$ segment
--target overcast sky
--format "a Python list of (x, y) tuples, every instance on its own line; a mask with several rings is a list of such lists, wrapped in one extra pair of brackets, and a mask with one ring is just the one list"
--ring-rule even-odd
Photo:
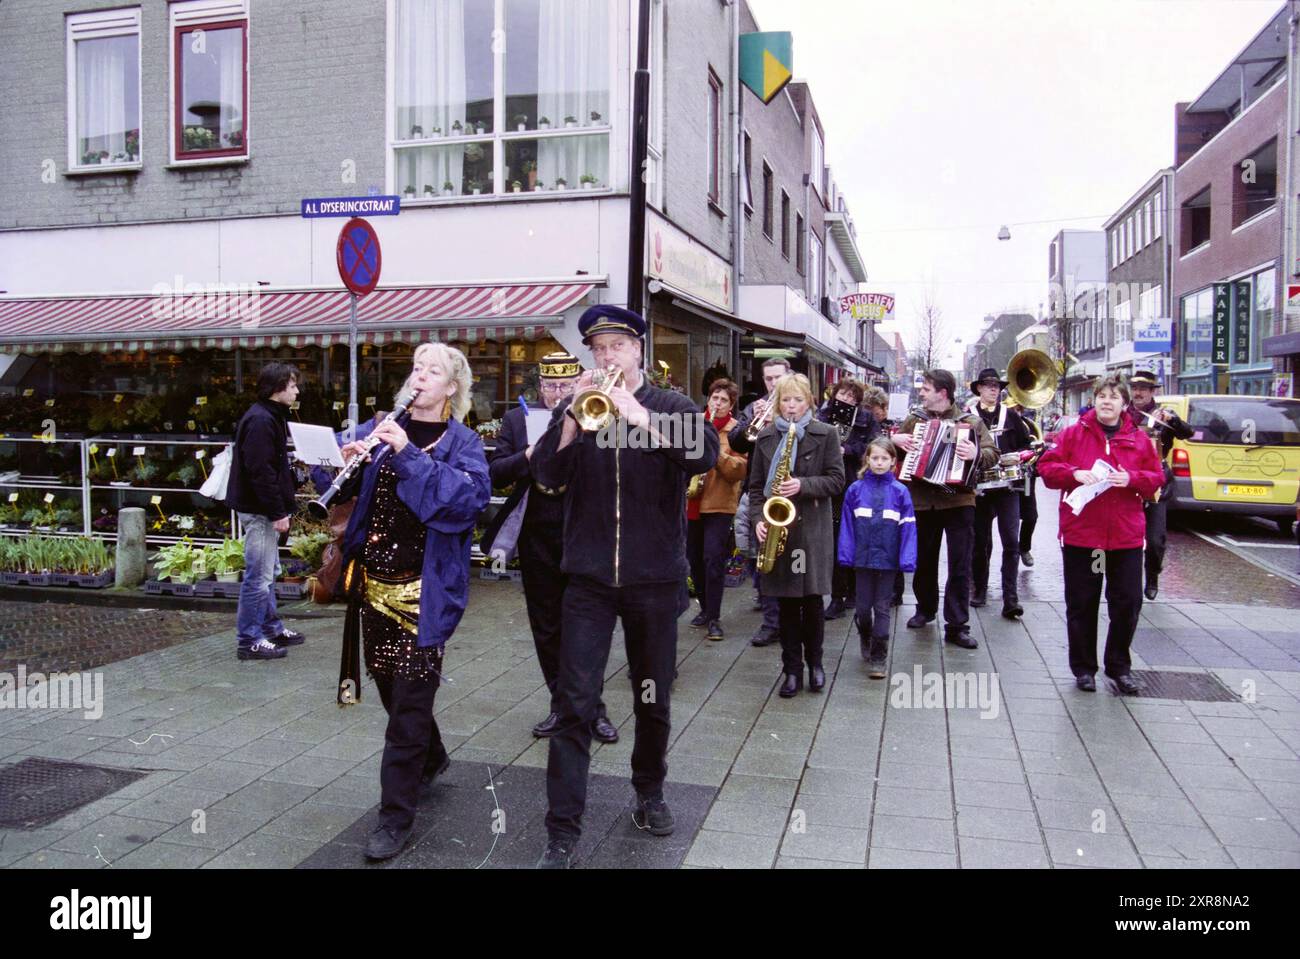
[[(1172, 165), (1174, 103), (1196, 98), (1283, 5), (1276, 0), (748, 0), (761, 30), (793, 32), (795, 79), (808, 81), (826, 132), (826, 159), (848, 203), (870, 279), (866, 289), (896, 294), (896, 326), (910, 347), (914, 343), (917, 308), (929, 286), (942, 309), (949, 337), (970, 341), (986, 314), (1021, 307), (1035, 313), (1045, 299), (1049, 240), (1061, 228), (1096, 229), (1160, 168)], [(1011, 241), (995, 239), (1003, 223), (1010, 225)], [(945, 361), (953, 364), (962, 347), (956, 346)]]

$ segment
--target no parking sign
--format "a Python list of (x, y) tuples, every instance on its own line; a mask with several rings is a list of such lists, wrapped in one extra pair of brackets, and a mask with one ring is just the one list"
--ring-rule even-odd
[(379, 240), (373, 227), (365, 219), (353, 218), (346, 222), (340, 233), (336, 249), (337, 265), (341, 279), (349, 291), (358, 296), (362, 296), (372, 292), (379, 280), (382, 263), (382, 258)]

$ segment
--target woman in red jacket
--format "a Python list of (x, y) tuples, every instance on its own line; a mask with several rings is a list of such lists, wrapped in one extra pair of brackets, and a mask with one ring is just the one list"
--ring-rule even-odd
[[(1094, 388), (1094, 408), (1058, 436), (1056, 445), (1040, 459), (1037, 470), (1047, 488), (1063, 490), (1060, 507), (1060, 538), (1063, 554), (1070, 665), (1079, 690), (1096, 690), (1098, 617), (1104, 568), (1109, 621), (1104, 658), (1105, 672), (1123, 693), (1133, 694), (1141, 688), (1131, 676), (1130, 648), (1142, 604), (1143, 553), (1145, 533), (1144, 502), (1154, 497), (1164, 481), (1161, 465), (1148, 438), (1124, 414), (1131, 400), (1128, 385), (1121, 377), (1112, 375), (1099, 380)], [(1076, 510), (1066, 497), (1074, 490), (1100, 483), (1107, 488)], [(1100, 460), (1112, 469), (1093, 468)]]

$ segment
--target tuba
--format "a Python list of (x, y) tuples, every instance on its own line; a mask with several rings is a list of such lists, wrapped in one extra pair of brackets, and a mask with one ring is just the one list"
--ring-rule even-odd
[(1024, 409), (1039, 409), (1047, 405), (1055, 395), (1060, 376), (1057, 364), (1043, 351), (1031, 348), (1023, 350), (1014, 355), (1008, 365), (1006, 376), (1008, 383), (1007, 392), (1009, 397)]
[[(774, 492), (763, 503), (762, 517), (769, 529), (757, 560), (757, 570), (764, 575), (773, 571), (777, 559), (784, 549), (789, 527), (796, 519), (797, 511), (794, 503), (789, 499)], [(773, 492), (790, 476), (792, 453), (797, 424), (791, 423), (786, 436), (785, 450), (773, 475), (772, 487)]]
[(623, 375), (621, 370), (612, 365), (604, 370), (593, 371), (593, 386), (574, 396), (571, 407), (575, 419), (584, 431), (598, 431), (607, 427), (618, 415), (618, 411), (609, 392), (621, 382)]

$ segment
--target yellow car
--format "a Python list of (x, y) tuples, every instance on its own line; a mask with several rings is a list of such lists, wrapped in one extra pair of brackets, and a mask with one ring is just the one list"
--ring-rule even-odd
[(1192, 439), (1173, 441), (1169, 461), (1174, 477), (1174, 488), (1169, 500), (1170, 510), (1223, 512), (1273, 519), (1286, 536), (1300, 515), (1300, 399), (1211, 394), (1160, 397), (1159, 404), (1170, 408), (1195, 430)]

